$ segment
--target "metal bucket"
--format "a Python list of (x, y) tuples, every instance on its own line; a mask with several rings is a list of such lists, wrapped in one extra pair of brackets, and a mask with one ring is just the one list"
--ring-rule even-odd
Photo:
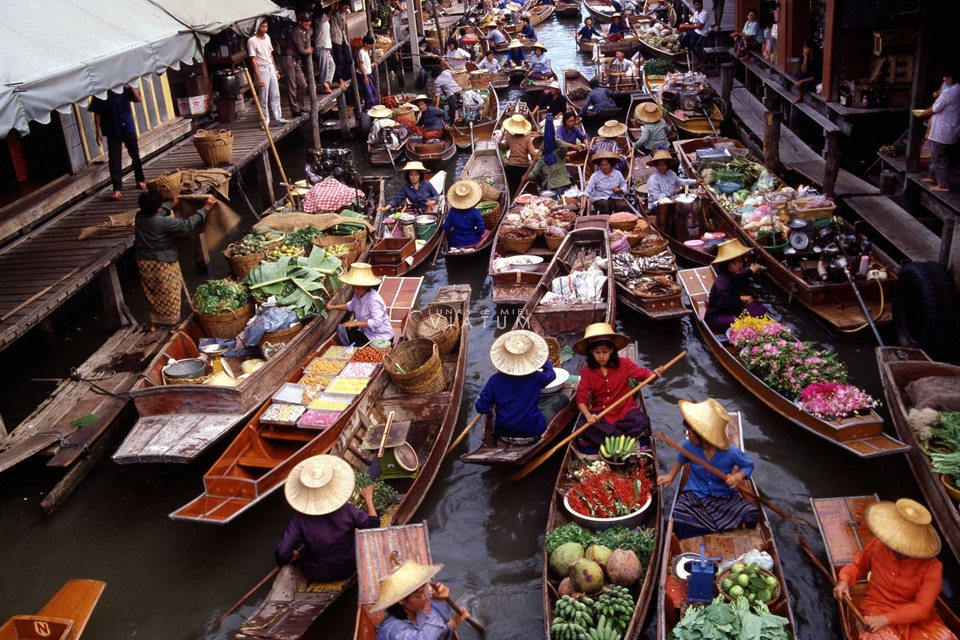
[(675, 197), (675, 238), (680, 242), (701, 237), (703, 233), (701, 209), (701, 200), (699, 196), (694, 194), (681, 194)]
[(668, 237), (676, 237), (676, 233), (675, 229), (676, 223), (676, 203), (672, 201), (668, 203), (656, 203), (656, 223), (659, 230)]
[(437, 231), (438, 223), (436, 216), (428, 215), (421, 215), (416, 217), (415, 222), (416, 234), (416, 238), (426, 241), (430, 240)]
[(409, 214), (404, 214), (399, 218), (400, 222), (400, 227), (402, 231), (402, 237), (409, 238), (415, 238), (416, 236), (415, 222), (416, 216)]
[(679, 108), (680, 98), (676, 92), (668, 91), (662, 91), (661, 96), (662, 104), (665, 111), (671, 113)]
[(175, 362), (164, 367), (163, 374), (167, 379), (196, 379), (201, 378), (205, 375), (206, 365), (204, 361), (198, 358), (187, 358)]

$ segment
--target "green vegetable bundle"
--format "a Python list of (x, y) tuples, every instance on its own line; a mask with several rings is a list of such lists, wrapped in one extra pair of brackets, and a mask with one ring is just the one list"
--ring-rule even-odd
[(731, 603), (726, 603), (721, 595), (708, 605), (703, 607), (690, 607), (670, 634), (669, 640), (697, 640), (714, 639), (737, 640), (791, 640), (793, 636), (787, 627), (789, 620), (772, 614), (764, 603), (755, 603), (751, 606), (747, 599), (742, 597)]
[(306, 248), (310, 246), (314, 237), (324, 237), (324, 232), (312, 227), (306, 227), (302, 229), (288, 233), (285, 242), (287, 246)]
[(226, 311), (239, 309), (248, 303), (250, 299), (250, 291), (244, 286), (229, 279), (209, 280), (198, 286), (193, 297), (195, 311), (206, 314), (214, 314)]
[(326, 256), (326, 252), (314, 251), (308, 258), (300, 257), (296, 258), (282, 257), (275, 262), (265, 262), (251, 271), (245, 280), (254, 296), (261, 302), (271, 296), (276, 296), (278, 305), (292, 309), (301, 317), (314, 313), (326, 317), (326, 300), (341, 286), (338, 276), (342, 270), (341, 262), (337, 258)]
[(930, 457), (933, 471), (939, 474), (951, 474), (956, 478), (960, 478), (960, 451), (956, 451), (951, 453), (931, 453)]
[(675, 70), (675, 66), (673, 62), (667, 60), (655, 58), (645, 61), (643, 68), (644, 72), (647, 76), (663, 76)]
[(935, 436), (952, 443), (960, 448), (960, 413), (947, 411), (943, 411), (938, 413), (937, 419), (933, 431)]
[(363, 501), (359, 494), (359, 490), (370, 485), (374, 485), (373, 500), (375, 510), (380, 516), (393, 505), (397, 503), (398, 492), (392, 487), (379, 479), (375, 484), (367, 472), (354, 470), (356, 484), (356, 488), (353, 498), (351, 502), (359, 508), (363, 509)]

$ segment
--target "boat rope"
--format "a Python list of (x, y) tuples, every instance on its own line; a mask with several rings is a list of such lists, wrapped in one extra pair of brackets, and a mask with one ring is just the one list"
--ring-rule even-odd
[(36, 436), (52, 436), (57, 438), (58, 445), (61, 450), (74, 448), (81, 450), (84, 454), (89, 456), (89, 447), (83, 443), (74, 443), (66, 439), (66, 438), (62, 432), (47, 431), (34, 434)]
[(114, 370), (110, 370), (98, 376), (89, 378), (82, 376), (77, 368), (71, 368), (70, 371), (69, 379), (78, 382), (88, 383), (94, 392), (100, 395), (104, 395), (124, 400), (129, 399), (129, 393), (118, 394), (100, 386), (96, 383), (114, 378), (118, 373)]

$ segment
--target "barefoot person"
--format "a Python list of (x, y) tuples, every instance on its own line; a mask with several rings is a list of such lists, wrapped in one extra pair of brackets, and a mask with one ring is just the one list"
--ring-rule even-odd
[(113, 188), (112, 199), (119, 199), (122, 194), (122, 150), (125, 146), (131, 159), (137, 187), (142, 190), (146, 189), (145, 177), (138, 147), (138, 139), (131, 106), (132, 102), (143, 102), (138, 90), (127, 84), (120, 92), (108, 91), (105, 100), (94, 96), (91, 101), (89, 109), (94, 115), (97, 145), (102, 147), (104, 135), (107, 141), (108, 164), (110, 177)]

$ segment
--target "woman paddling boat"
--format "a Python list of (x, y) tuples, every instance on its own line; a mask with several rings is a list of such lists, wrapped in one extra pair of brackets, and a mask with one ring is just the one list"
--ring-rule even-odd
[(354, 320), (342, 323), (338, 328), (338, 335), (342, 344), (364, 344), (371, 340), (384, 339), (393, 342), (394, 332), (384, 300), (374, 288), (381, 284), (381, 279), (373, 273), (371, 265), (366, 263), (353, 263), (347, 273), (340, 278), (342, 282), (353, 286), (354, 296), (347, 304), (331, 304), (326, 307), (331, 310), (353, 312)]
[(443, 564), (423, 565), (409, 560), (380, 581), (378, 600), (371, 609), (371, 613), (385, 611), (385, 617), (377, 632), (377, 640), (450, 640), (456, 637), (455, 629), (469, 617), (469, 613), (461, 608), (462, 616), (442, 600), (449, 598), (449, 589), (441, 583), (431, 583), (431, 579), (442, 570)]
[(424, 180), (424, 176), (427, 171), (422, 162), (408, 162), (399, 170), (406, 175), (406, 182), (390, 202), (378, 208), (378, 211), (388, 211), (399, 206), (406, 200), (414, 210), (425, 213), (431, 211), (437, 204), (439, 195), (433, 185), (428, 181)]
[(749, 248), (741, 244), (736, 238), (722, 243), (719, 248), (717, 257), (713, 262), (717, 271), (717, 278), (711, 288), (704, 319), (712, 331), (719, 334), (726, 333), (732, 323), (745, 311), (753, 317), (761, 317), (767, 313), (767, 307), (753, 300), (752, 296), (744, 295), (744, 289), (753, 275), (759, 272), (761, 266), (755, 263), (745, 267), (744, 256), (750, 252)]

